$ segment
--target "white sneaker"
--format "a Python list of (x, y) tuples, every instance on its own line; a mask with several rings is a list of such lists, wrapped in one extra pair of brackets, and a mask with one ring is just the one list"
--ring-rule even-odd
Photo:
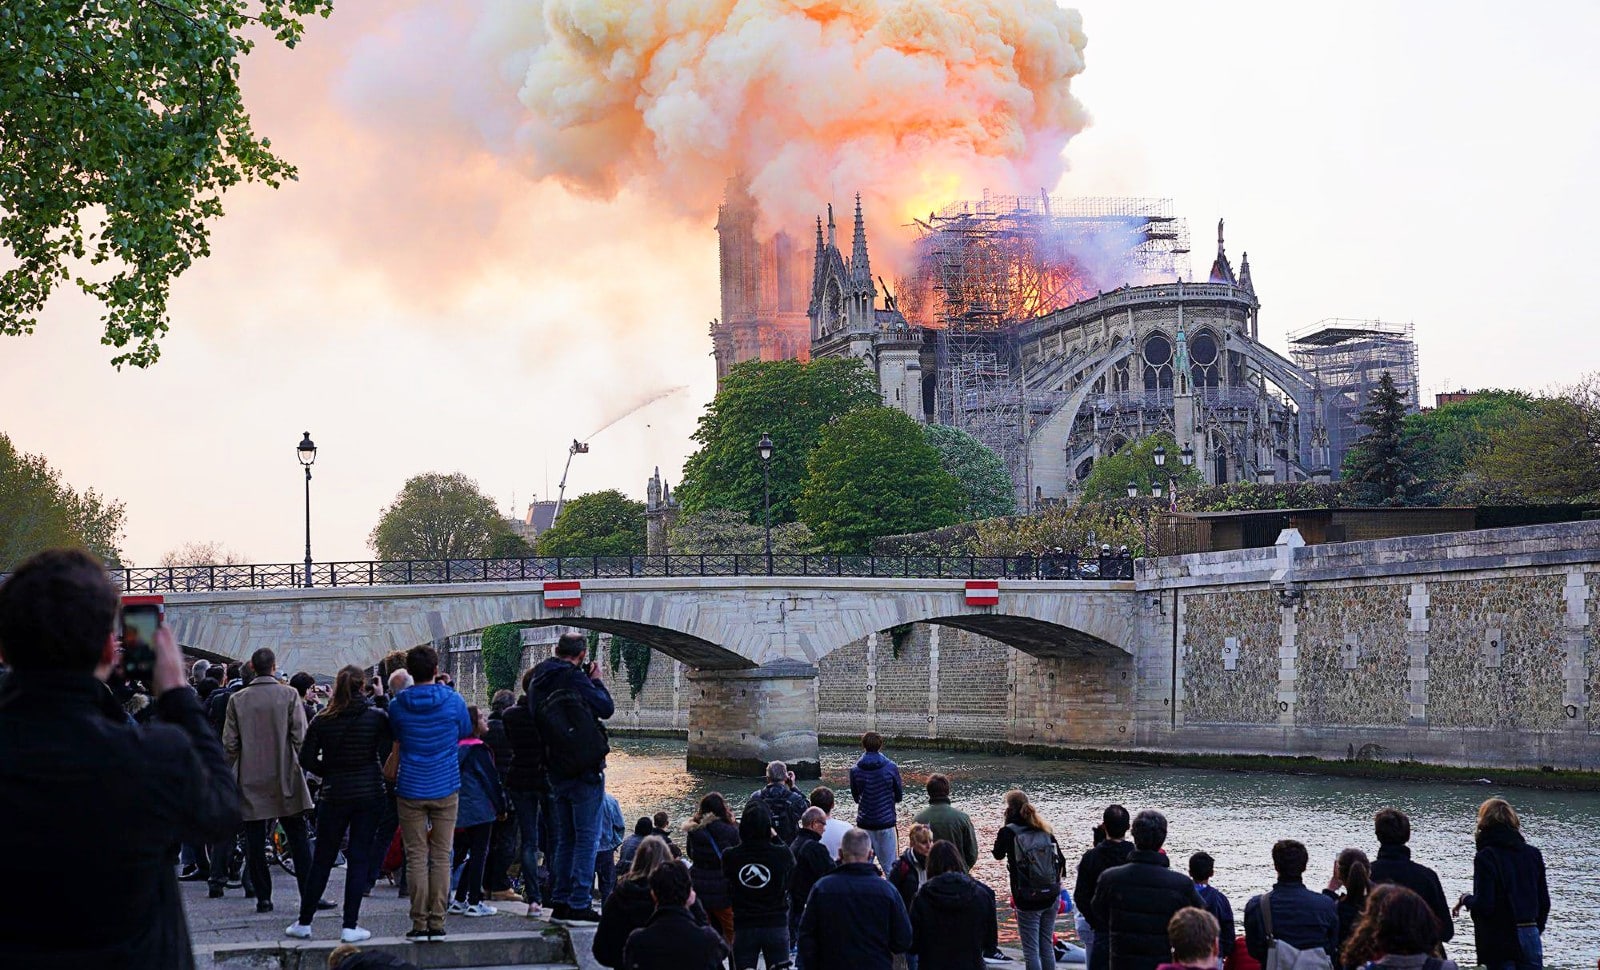
[(312, 934), (310, 925), (301, 924), (297, 922), (285, 928), (285, 935), (292, 938), (303, 939), (310, 939)]
[(496, 915), (499, 909), (482, 902), (465, 907), (462, 915), (469, 917), (483, 917)]
[(462, 901), (452, 899), (447, 909), (447, 913), (453, 915), (464, 915), (468, 908), (466, 903)]
[(352, 944), (361, 942), (370, 938), (372, 934), (369, 930), (359, 927), (342, 929), (340, 938), (342, 943)]
[(527, 907), (527, 911), (525, 915), (530, 918), (543, 919), (548, 915), (547, 911), (538, 903), (529, 903)]

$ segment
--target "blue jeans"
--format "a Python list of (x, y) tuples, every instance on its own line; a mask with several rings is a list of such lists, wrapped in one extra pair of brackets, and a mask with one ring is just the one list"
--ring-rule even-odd
[(1542, 940), (1537, 926), (1518, 926), (1517, 931), (1518, 942), (1522, 952), (1522, 959), (1503, 962), (1491, 968), (1491, 970), (1543, 970)]
[(789, 934), (785, 926), (765, 927), (736, 927), (734, 935), (733, 956), (733, 970), (755, 970), (759, 958), (764, 958), (767, 970), (782, 970), (790, 965)]
[(876, 857), (876, 862), (886, 875), (898, 857), (897, 836), (895, 827), (890, 827), (882, 830), (867, 830), (871, 846)]
[(552, 779), (552, 791), (554, 814), (554, 879), (553, 902), (577, 910), (591, 909), (593, 904), (592, 890), (599, 839), (599, 814), (604, 792), (603, 779)]
[(535, 902), (544, 903), (538, 873), (541, 794), (531, 791), (510, 791), (509, 794), (520, 836), (520, 861), (525, 899), (531, 903)]
[(1053, 938), (1055, 907), (1043, 910), (1015, 910), (1016, 920), (1024, 956), (1025, 970), (1055, 970)]

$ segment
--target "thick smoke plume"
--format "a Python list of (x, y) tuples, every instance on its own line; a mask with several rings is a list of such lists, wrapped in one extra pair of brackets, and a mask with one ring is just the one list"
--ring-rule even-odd
[(743, 176), (762, 211), (761, 231), (804, 231), (823, 204), (862, 192), (876, 222), (902, 224), (945, 203), (986, 189), (1023, 194), (1054, 188), (1064, 171), (1063, 147), (1088, 121), (1069, 84), (1084, 69), (1084, 37), (1079, 14), (1047, 0), (546, 0), (536, 7), (542, 33), (530, 52), (519, 99), (531, 115), (519, 134), (539, 176), (555, 178), (577, 190), (606, 198), (633, 183), (684, 215), (707, 216), (729, 177)]

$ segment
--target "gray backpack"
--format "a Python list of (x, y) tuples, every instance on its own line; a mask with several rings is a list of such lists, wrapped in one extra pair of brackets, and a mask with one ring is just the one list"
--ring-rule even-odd
[(1267, 941), (1268, 953), (1263, 970), (1333, 970), (1332, 960), (1323, 948), (1317, 947), (1301, 950), (1275, 938), (1272, 922), (1270, 901), (1271, 891), (1260, 896), (1263, 927)]

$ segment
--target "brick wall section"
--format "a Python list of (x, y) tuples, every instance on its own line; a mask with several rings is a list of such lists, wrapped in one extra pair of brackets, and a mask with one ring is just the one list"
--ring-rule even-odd
[(877, 636), (876, 666), (877, 711), (880, 721), (885, 715), (908, 714), (923, 717), (928, 712), (930, 626), (916, 623), (900, 647), (898, 657), (895, 653), (892, 636), (887, 630)]
[(1405, 725), (1408, 719), (1409, 659), (1403, 634), (1411, 611), (1407, 601), (1410, 584), (1370, 584), (1321, 589), (1298, 610), (1297, 643), (1297, 722), (1311, 724)]
[(966, 632), (947, 627), (940, 630), (938, 718), (934, 726), (940, 736), (985, 740), (1005, 740), (1010, 732), (1008, 718), (1011, 666), (1015, 658), (1022, 656), (1005, 644)]
[[(1186, 720), (1235, 723), (1277, 723), (1279, 716), (1278, 699), (1282, 613), (1272, 592), (1264, 589), (1190, 594), (1183, 596), (1184, 648), (1183, 710)], [(1224, 655), (1231, 641), (1237, 641), (1237, 656), (1230, 671)]]
[(1518, 729), (1559, 729), (1567, 724), (1562, 702), (1564, 687), (1564, 574), (1429, 583), (1430, 661), (1428, 721), (1434, 726)]
[(1092, 746), (1126, 744), (1132, 734), (1133, 664), (1131, 657), (1094, 656), (1042, 659), (1019, 653), (1015, 659), (1014, 679), (1016, 712), (1007, 740), (1022, 744), (1058, 744), (1070, 746)]

